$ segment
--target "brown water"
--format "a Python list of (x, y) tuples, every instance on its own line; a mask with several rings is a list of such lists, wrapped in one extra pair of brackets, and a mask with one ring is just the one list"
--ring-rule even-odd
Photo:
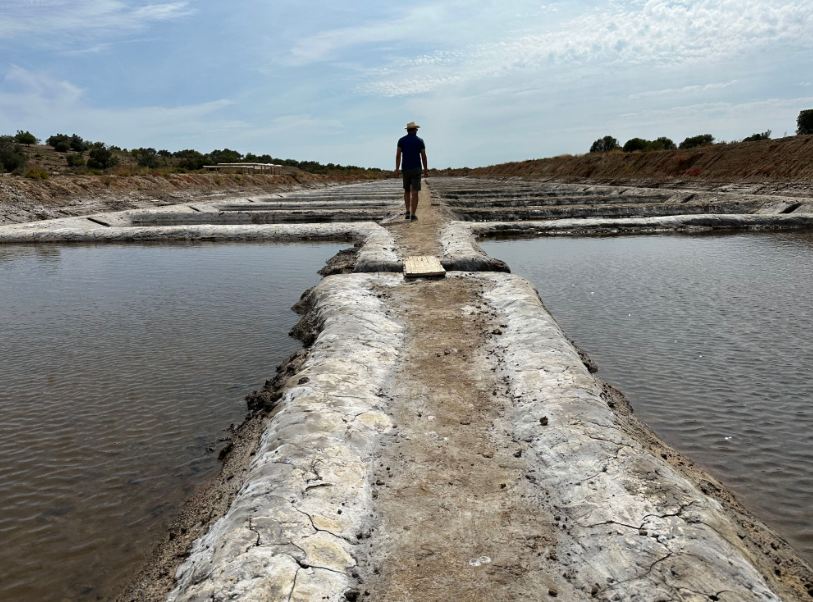
[(298, 318), (289, 308), (304, 290), (319, 281), (316, 271), (343, 245), (301, 245), (239, 244), (181, 246), (56, 246), (0, 248), (0, 570), (0, 601), (106, 600), (153, 544), (189, 492), (217, 468), (217, 451), (230, 423), (239, 423), (246, 413), (244, 395), (272, 375), (280, 361), (301, 346), (286, 335)]
[(721, 236), (656, 235), (597, 238), (543, 238), (482, 243), (486, 252), (507, 262), (515, 273), (528, 277), (563, 330), (598, 363), (600, 377), (618, 386), (627, 395), (636, 411), (667, 443), (687, 453), (732, 489), (747, 506), (784, 536), (809, 561), (813, 561), (813, 266), (813, 232), (795, 233), (749, 233)]

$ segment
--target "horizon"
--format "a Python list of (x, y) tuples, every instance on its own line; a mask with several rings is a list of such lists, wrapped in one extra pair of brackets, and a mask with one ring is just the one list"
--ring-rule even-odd
[(420, 123), (431, 169), (474, 167), (567, 154), (585, 154), (595, 139), (611, 134), (619, 140), (665, 136), (678, 143), (686, 137), (709, 133), (719, 140), (736, 140), (771, 129), (776, 138), (794, 134), (798, 112), (813, 107), (813, 9), (813, 2), (645, 1), (550, 3), (476, 1), (418, 2), (405, 9), (361, 1), (351, 7), (283, 2), (270, 6), (252, 2), (236, 9), (206, 0), (148, 4), (126, 0), (53, 0), (45, 5), (17, 1), (6, 5), (0, 45), (5, 67), (0, 75), (0, 134), (29, 130), (42, 140), (55, 133), (73, 134), (119, 146), (209, 152), (216, 147), (295, 160), (393, 169), (396, 143), (407, 121)]

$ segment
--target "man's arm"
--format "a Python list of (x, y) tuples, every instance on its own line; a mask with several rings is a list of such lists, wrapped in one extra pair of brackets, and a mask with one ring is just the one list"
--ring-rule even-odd
[(396, 160), (395, 177), (399, 177), (400, 173), (400, 169), (401, 159), (402, 150), (400, 146), (399, 148), (398, 146), (396, 156)]
[(421, 149), (421, 157), (423, 165), (424, 171), (424, 178), (428, 178), (429, 175), (428, 170), (428, 163), (426, 154), (425, 149)]

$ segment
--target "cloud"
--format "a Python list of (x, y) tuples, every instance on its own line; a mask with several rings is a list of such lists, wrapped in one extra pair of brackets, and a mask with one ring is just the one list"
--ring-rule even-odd
[(34, 73), (13, 65), (7, 73), (0, 89), (0, 131), (11, 132), (21, 128), (39, 132), (40, 137), (63, 131), (78, 132), (85, 137), (119, 144), (155, 146), (158, 140), (170, 139), (184, 145), (183, 141), (208, 136), (213, 139), (218, 137), (227, 138), (224, 132), (252, 129), (250, 125), (238, 119), (218, 117), (218, 112), (234, 104), (229, 99), (223, 99), (190, 105), (171, 107), (154, 106), (115, 108), (96, 108), (89, 104), (84, 90), (67, 81), (60, 80), (43, 73)]
[(679, 94), (702, 92), (717, 89), (722, 89), (735, 84), (739, 80), (732, 80), (728, 82), (714, 83), (703, 85), (691, 85), (678, 88), (673, 88), (643, 92), (630, 95), (628, 99), (637, 99), (650, 97), (667, 95), (672, 96)]
[(53, 43), (50, 37), (56, 34), (130, 30), (142, 28), (150, 23), (171, 20), (189, 15), (194, 12), (186, 1), (160, 4), (134, 5), (120, 0), (44, 0), (37, 2), (22, 0), (3, 3), (3, 15), (0, 21), (0, 38), (8, 40), (15, 39), (28, 41), (32, 39)]
[(607, 9), (586, 13), (562, 24), (552, 31), (505, 37), (502, 41), (474, 45), (398, 59), (383, 67), (367, 71), (367, 81), (357, 87), (358, 92), (387, 97), (421, 94), (446, 86), (533, 70), (582, 69), (593, 67), (608, 69), (661, 66), (671, 67), (689, 64), (713, 64), (730, 57), (736, 57), (766, 48), (775, 49), (785, 46), (806, 49), (813, 47), (813, 11), (808, 3), (783, 3), (773, 0), (703, 0), (692, 3), (668, 0), (649, 0), (642, 3), (612, 4)]
[(371, 20), (362, 25), (329, 30), (299, 39), (291, 49), (285, 60), (286, 64), (296, 66), (335, 59), (338, 53), (347, 48), (373, 43), (403, 40), (426, 40), (433, 26), (443, 21), (444, 10), (442, 6), (415, 7), (389, 20)]
[(675, 106), (667, 108), (653, 108), (620, 115), (620, 118), (659, 118), (668, 117), (680, 120), (686, 120), (690, 118), (702, 118), (716, 116), (727, 117), (740, 116), (745, 114), (754, 115), (764, 114), (769, 115), (780, 112), (790, 114), (798, 113), (799, 109), (813, 102), (813, 97), (802, 97), (798, 98), (771, 98), (744, 103), (724, 102), (699, 103), (695, 104)]

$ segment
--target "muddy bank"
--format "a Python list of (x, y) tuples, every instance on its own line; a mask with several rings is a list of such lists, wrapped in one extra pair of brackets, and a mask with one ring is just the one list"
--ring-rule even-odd
[(559, 181), (622, 184), (641, 186), (687, 187), (711, 190), (725, 190), (738, 189), (758, 194), (779, 192), (784, 195), (812, 196), (813, 187), (813, 136), (793, 136), (774, 140), (720, 144), (695, 149), (628, 153), (619, 151), (578, 155), (564, 155), (551, 158), (520, 161), (473, 169), (444, 171), (438, 175), (485, 177), (509, 177), (525, 179), (551, 179)]
[[(278, 403), (291, 378), (301, 370), (319, 333), (316, 314), (310, 304), (312, 288), (291, 308), (302, 317), (288, 335), (303, 342), (304, 348), (293, 354), (277, 367), (275, 376), (265, 382), (264, 386), (246, 396), (247, 416), (240, 426), (230, 425), (228, 438), (218, 454), (222, 464), (218, 474), (197, 488), (167, 529), (165, 534), (134, 574), (131, 580), (115, 599), (116, 602), (162, 602), (175, 586), (175, 573), (179, 565), (188, 557), (191, 543), (206, 533), (212, 524), (224, 516), (245, 481), (246, 474), (270, 420), (275, 416)], [(358, 253), (358, 246), (342, 250), (327, 261), (325, 267), (319, 271), (320, 276), (353, 273)]]
[(321, 331), (300, 371), (291, 377), (278, 403), (275, 419), (268, 425), (243, 485), (226, 515), (192, 546), (190, 557), (177, 569), (177, 586), (167, 600), (194, 600), (216, 596), (249, 599), (335, 599), (350, 586), (355, 548), (367, 537), (372, 498), (371, 487), (366, 477), (378, 435), (394, 427), (381, 408), (380, 391), (390, 371), (401, 341), (401, 327), (386, 317), (382, 295), (367, 285), (372, 280), (400, 279), (396, 276), (349, 275), (328, 277), (314, 289), (310, 301)]
[[(726, 489), (636, 420), (624, 396), (592, 375), (597, 366), (564, 336), (529, 281), (503, 272), (456, 272), (441, 280), (406, 281), (398, 274), (360, 273), (349, 252), (326, 268), (332, 275), (307, 293), (297, 308), (306, 313), (295, 331), (310, 347), (290, 360), (248, 403), (262, 420), (245, 437), (259, 437), (225, 479), (242, 480), (204, 521), (199, 513), (187, 519), (197, 525), (190, 547), (167, 547), (146, 574), (161, 580), (151, 599), (182, 601), (237, 598), (245, 600), (503, 600), (559, 598), (569, 600), (808, 600), (813, 593), (813, 572), (780, 537), (741, 507)], [(446, 223), (447, 216), (423, 204), (417, 223), (393, 222), (388, 231), (396, 255), (442, 253), (444, 261), (489, 264), (471, 235), (495, 224)], [(714, 216), (734, 219), (784, 216)], [(357, 263), (367, 246), (357, 249)]]
[(445, 226), (439, 236), (443, 251), (442, 262), (446, 265), (485, 265), (498, 260), (488, 257), (476, 242), (474, 237), (486, 238), (526, 236), (565, 235), (581, 236), (596, 235), (601, 236), (627, 234), (654, 234), (666, 232), (681, 232), (694, 233), (711, 231), (804, 229), (813, 227), (813, 214), (795, 215), (734, 215), (707, 215), (697, 216), (687, 215), (660, 217), (604, 219), (568, 219), (541, 221), (499, 222), (452, 222)]
[(418, 590), (424, 600), (483, 599), (527, 599), (547, 593), (569, 599), (652, 599), (653, 592), (667, 599), (804, 600), (813, 574), (780, 538), (741, 508), (721, 485), (663, 444), (633, 418), (623, 397), (592, 376), (525, 280), (508, 274), (453, 275), (443, 281), (406, 283), (396, 275), (340, 275), (327, 278), (310, 294), (311, 322), (320, 333), (299, 371), (288, 374), (284, 390), (270, 390), (261, 407), (278, 404), (234, 504), (193, 547), (177, 573), (178, 582), (170, 600), (195, 600), (218, 595), (255, 599), (355, 599), (398, 600)]
[(237, 198), (259, 194), (285, 192), (302, 189), (319, 189), (338, 184), (346, 184), (357, 180), (340, 177), (319, 176), (291, 169), (288, 175), (186, 174), (171, 174), (151, 176), (130, 176), (58, 175), (46, 180), (35, 180), (9, 174), (0, 176), (0, 225), (140, 208), (145, 208), (196, 201)]

